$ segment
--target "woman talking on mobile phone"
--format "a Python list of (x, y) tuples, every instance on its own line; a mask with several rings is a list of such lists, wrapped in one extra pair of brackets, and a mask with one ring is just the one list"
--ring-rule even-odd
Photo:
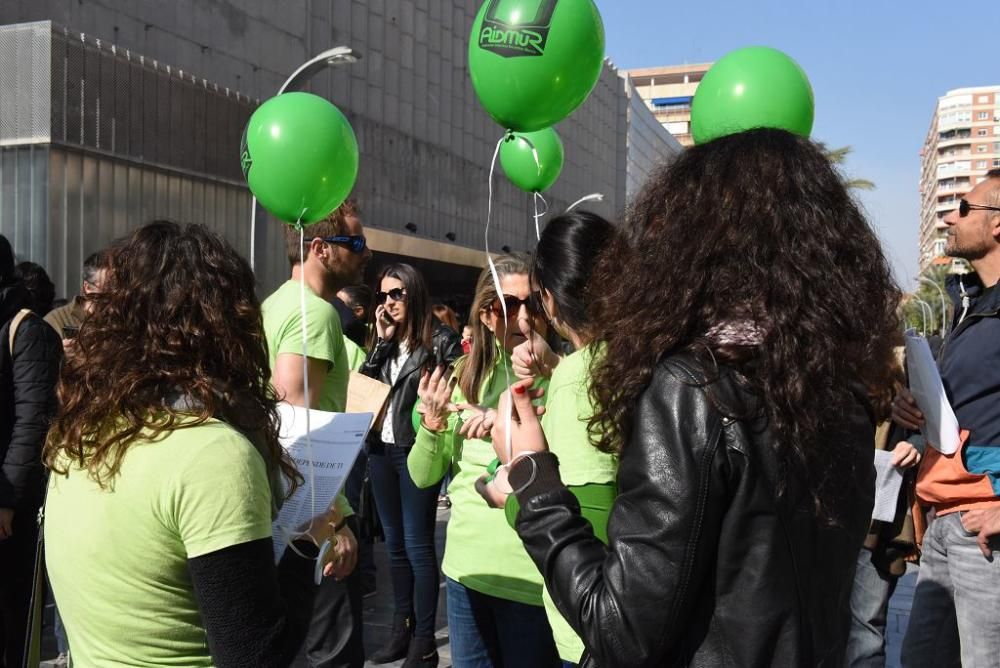
[(431, 302), (424, 279), (416, 269), (406, 264), (392, 264), (381, 270), (376, 283), (376, 306), (368, 356), (360, 372), (392, 386), (381, 427), (373, 428), (368, 437), (370, 476), (389, 555), (394, 597), (394, 618), (392, 634), (387, 645), (368, 658), (374, 663), (386, 663), (406, 657), (405, 667), (436, 666), (438, 661), (434, 637), (439, 581), (434, 537), (438, 496), (437, 489), (419, 489), (407, 471), (407, 456), (416, 440), (412, 416), (422, 369), (429, 365), (449, 364), (461, 354), (460, 336), (435, 320), (431, 311)]

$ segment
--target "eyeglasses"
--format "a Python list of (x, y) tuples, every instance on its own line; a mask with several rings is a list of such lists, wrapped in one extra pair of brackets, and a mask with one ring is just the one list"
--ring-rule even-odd
[[(528, 297), (523, 299), (512, 295), (504, 294), (502, 297), (508, 318), (515, 317), (523, 304), (529, 315), (541, 315), (541, 293), (537, 291), (531, 293)], [(492, 305), (492, 310), (498, 315), (503, 315), (503, 308), (501, 307), (500, 298), (496, 298)]]
[(394, 288), (386, 292), (380, 291), (376, 293), (375, 298), (378, 305), (384, 304), (389, 297), (394, 301), (399, 302), (404, 300), (407, 294), (405, 288)]
[(316, 237), (308, 239), (310, 242), (315, 239), (319, 239), (327, 243), (337, 244), (346, 246), (352, 253), (358, 254), (363, 253), (367, 246), (366, 237), (362, 235), (344, 235), (342, 236)]
[(1000, 207), (995, 207), (975, 204), (971, 204), (964, 199), (961, 199), (959, 206), (959, 217), (965, 218), (971, 210), (987, 210), (1000, 212)]

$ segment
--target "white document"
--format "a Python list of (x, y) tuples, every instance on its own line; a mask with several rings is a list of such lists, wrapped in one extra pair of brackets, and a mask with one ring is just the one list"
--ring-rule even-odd
[(949, 402), (935, 361), (926, 340), (921, 337), (907, 335), (905, 343), (907, 372), (909, 376), (909, 388), (926, 420), (922, 432), (928, 443), (946, 456), (957, 452), (960, 442), (960, 437), (958, 421)]
[(884, 450), (876, 450), (874, 460), (876, 474), (875, 497), (872, 519), (885, 522), (892, 522), (895, 517), (898, 498), (903, 480), (903, 472), (892, 464), (892, 453)]
[[(278, 409), (280, 424), (279, 437), (282, 445), (295, 463), (305, 482), (290, 499), (286, 499), (272, 527), (276, 561), (280, 560), (291, 535), (314, 516), (326, 510), (340, 491), (362, 447), (373, 416), (369, 413), (334, 413), (307, 409), (280, 402)], [(311, 445), (307, 440), (307, 412)]]

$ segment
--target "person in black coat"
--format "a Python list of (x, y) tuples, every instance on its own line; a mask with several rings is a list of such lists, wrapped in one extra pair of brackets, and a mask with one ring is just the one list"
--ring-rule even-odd
[(756, 129), (692, 147), (652, 177), (632, 207), (625, 230), (598, 260), (589, 284), (601, 353), (590, 372), (594, 413), (588, 424), (597, 448), (619, 455), (618, 492), (607, 526), (607, 545), (596, 538), (575, 496), (562, 484), (557, 457), (549, 452), (525, 382), (513, 386), (512, 458), (504, 446), (506, 420), (496, 420), (492, 439), (519, 505), (515, 527), (560, 612), (584, 641), (583, 667), (843, 666), (850, 621), (850, 598), (857, 556), (867, 533), (874, 500), (873, 442), (875, 423), (887, 417), (894, 388), (898, 291), (876, 235), (817, 145), (779, 129)]
[(369, 465), (374, 495), (389, 554), (394, 597), (394, 620), (392, 634), (387, 644), (368, 657), (372, 663), (386, 663), (406, 657), (405, 668), (432, 668), (439, 662), (433, 633), (440, 584), (434, 539), (438, 488), (419, 489), (407, 469), (407, 457), (416, 439), (413, 415), (421, 373), (427, 366), (450, 364), (462, 354), (459, 335), (445, 327), (433, 317), (427, 287), (421, 274), (409, 264), (394, 264), (382, 269), (377, 281), (376, 307), (368, 356), (360, 372), (392, 387), (380, 428), (377, 424), (368, 435)]
[(60, 339), (54, 330), (35, 314), (26, 315), (18, 323), (12, 345), (10, 335), (13, 323), (19, 312), (31, 306), (31, 296), (16, 275), (12, 247), (5, 237), (0, 236), (0, 466), (0, 609), (0, 666), (21, 667), (33, 579), (34, 558), (38, 533), (36, 518), (44, 496), (45, 473), (41, 461), (41, 452), (55, 407), (55, 390), (62, 351)]

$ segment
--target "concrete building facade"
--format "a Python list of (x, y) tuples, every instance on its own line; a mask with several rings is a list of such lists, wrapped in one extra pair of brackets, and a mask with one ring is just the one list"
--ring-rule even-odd
[[(151, 217), (164, 216), (213, 224), (246, 254), (253, 243), (262, 290), (269, 290), (287, 275), (282, 224), (261, 216), (254, 240), (249, 235), (249, 195), (239, 175), (238, 144), (243, 124), (259, 101), (272, 96), (290, 73), (316, 53), (341, 44), (361, 52), (360, 62), (321, 70), (306, 88), (333, 101), (349, 117), (359, 141), (361, 164), (356, 190), (372, 246), (387, 259), (410, 258), (424, 262), (438, 293), (454, 287), (453, 274), (464, 282), (481, 267), (491, 157), (502, 131), (479, 106), (467, 73), (466, 48), (477, 4), (452, 0), (288, 0), (278, 3), (255, 0), (76, 0), (27, 0), (0, 4), (0, 24), (52, 21), (32, 26), (0, 28), (0, 110), (34, 94), (33, 110), (51, 132), (35, 132), (30, 123), (0, 131), (0, 179), (5, 197), (0, 203), (0, 232), (11, 237), (20, 256), (42, 262), (57, 276), (61, 294), (74, 294), (79, 264), (86, 255)], [(589, 208), (613, 218), (654, 167), (682, 149), (636, 99), (633, 86), (607, 63), (589, 100), (557, 127), (566, 149), (566, 163), (560, 179), (546, 195), (550, 211), (558, 212), (583, 195), (598, 192), (605, 198)], [(531, 249), (534, 240), (533, 197), (508, 183), (497, 166), (490, 248)], [(62, 133), (63, 117), (79, 115), (84, 108), (81, 124), (95, 128), (82, 136)], [(122, 145), (122, 137), (141, 133), (146, 143), (166, 145), (152, 155), (142, 142)], [(82, 166), (60, 167), (63, 153), (81, 156)], [(149, 70), (155, 85), (128, 73)], [(134, 183), (153, 183), (141, 198)], [(22, 54), (34, 53), (30, 72)]]
[(1000, 168), (1000, 86), (984, 86), (951, 90), (939, 98), (921, 153), (921, 169), (920, 184), (921, 210), (919, 240), (919, 265), (921, 273), (935, 265), (952, 264), (951, 260), (944, 257), (946, 224), (942, 221), (946, 215), (957, 208), (961, 199), (992, 169)]
[(691, 104), (698, 85), (713, 63), (702, 63), (634, 69), (628, 71), (627, 74), (642, 99), (658, 121), (685, 147), (693, 145), (693, 141), (690, 131)]

